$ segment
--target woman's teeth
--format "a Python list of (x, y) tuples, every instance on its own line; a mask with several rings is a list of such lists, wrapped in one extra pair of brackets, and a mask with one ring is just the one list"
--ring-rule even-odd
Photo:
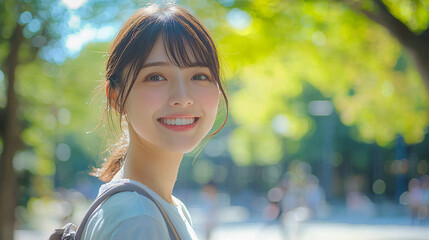
[(169, 125), (189, 125), (193, 123), (196, 119), (197, 118), (184, 118), (168, 119), (162, 119), (162, 118), (159, 120)]

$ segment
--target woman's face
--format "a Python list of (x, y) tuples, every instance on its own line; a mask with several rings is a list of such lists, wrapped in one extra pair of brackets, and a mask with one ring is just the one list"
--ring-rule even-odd
[[(135, 82), (131, 90), (125, 105), (125, 109), (129, 123), (130, 133), (136, 135), (129, 137), (137, 139), (143, 143), (149, 143), (154, 145), (167, 151), (185, 153), (192, 151), (209, 132), (213, 125), (217, 114), (220, 96), (219, 90), (215, 81), (210, 81), (212, 77), (209, 67), (193, 67), (181, 69), (169, 61), (164, 48), (162, 37), (158, 38)], [(181, 123), (183, 119), (193, 120), (193, 117), (198, 117), (197, 121), (190, 125), (185, 122), (185, 126), (171, 126), (173, 118), (176, 125), (179, 118)], [(170, 116), (176, 114), (184, 114), (190, 117), (176, 116)]]

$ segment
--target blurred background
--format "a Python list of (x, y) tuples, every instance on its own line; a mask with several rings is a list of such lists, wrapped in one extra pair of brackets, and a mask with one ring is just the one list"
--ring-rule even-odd
[[(259, 0), (185, 0), (178, 2), (198, 17), (211, 32), (222, 58), (222, 68), (228, 91), (230, 114), (225, 128), (209, 142), (194, 162), (195, 153), (185, 154), (173, 194), (186, 204), (192, 216), (195, 229), (200, 239), (421, 239), (429, 239), (429, 28), (429, 0), (343, 0), (298, 1), (286, 0), (263, 1)], [(109, 135), (105, 126), (97, 127), (105, 106), (104, 91), (98, 92), (97, 85), (102, 82), (108, 46), (124, 21), (147, 2), (130, 0), (0, 0), (0, 239), (46, 239), (53, 229), (69, 222), (79, 223), (102, 183), (88, 174), (92, 166), (99, 166)], [(223, 103), (213, 131), (223, 123), (226, 111)]]

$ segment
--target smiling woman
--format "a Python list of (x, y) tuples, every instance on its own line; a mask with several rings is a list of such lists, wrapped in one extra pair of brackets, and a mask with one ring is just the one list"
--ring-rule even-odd
[[(220, 79), (218, 54), (213, 41), (208, 32), (198, 20), (182, 7), (169, 4), (164, 6), (152, 5), (138, 10), (124, 25), (112, 43), (106, 66), (106, 82), (102, 84), (106, 91), (107, 103), (105, 114), (116, 113), (123, 136), (118, 143), (107, 148), (109, 155), (100, 169), (94, 169), (93, 175), (97, 176), (103, 181), (109, 182), (100, 187), (99, 195), (118, 184), (131, 183), (147, 191), (165, 210), (179, 239), (196, 239), (191, 218), (184, 204), (172, 194), (179, 167), (184, 154), (192, 151), (207, 137), (211, 138), (225, 126), (226, 118), (220, 128), (208, 135), (216, 120), (221, 94), (224, 98), (228, 115), (228, 101)], [(148, 198), (135, 192), (119, 192), (105, 201), (90, 216), (83, 230), (82, 239), (169, 239), (172, 235), (157, 206)]]

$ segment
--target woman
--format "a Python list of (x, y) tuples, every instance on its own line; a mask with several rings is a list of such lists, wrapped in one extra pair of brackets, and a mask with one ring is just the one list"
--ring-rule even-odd
[[(125, 23), (112, 44), (106, 67), (106, 90), (107, 102), (106, 113), (112, 109), (118, 114), (120, 123), (124, 123), (126, 137), (122, 137), (120, 142), (110, 148), (112, 153), (105, 161), (101, 169), (96, 169), (95, 175), (107, 183), (101, 186), (100, 193), (116, 183), (131, 182), (143, 188), (162, 205), (171, 220), (181, 239), (196, 239), (190, 216), (184, 204), (172, 194), (179, 167), (184, 154), (193, 150), (211, 130), (216, 118), (220, 99), (222, 94), (228, 111), (228, 102), (220, 80), (218, 55), (214, 44), (208, 32), (198, 20), (182, 7), (170, 4), (165, 6), (153, 5), (140, 9)], [(92, 214), (83, 231), (82, 239), (169, 239), (167, 226), (155, 204), (147, 198), (135, 192), (121, 192), (110, 197)], [(207, 137), (213, 137), (225, 124), (226, 118), (221, 127)]]

